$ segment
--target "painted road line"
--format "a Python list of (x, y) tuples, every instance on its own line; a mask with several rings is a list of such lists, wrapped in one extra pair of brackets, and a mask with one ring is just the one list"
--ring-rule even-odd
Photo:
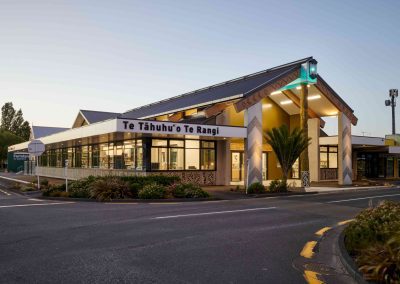
[(11, 178), (6, 177), (2, 176), (0, 176), (0, 178), (8, 180), (17, 182), (27, 184), (31, 184), (31, 182), (28, 182), (23, 180)]
[(44, 202), (45, 200), (38, 199), (32, 198), (28, 199), (30, 201), (35, 201)]
[(188, 217), (199, 216), (210, 215), (223, 214), (234, 213), (245, 212), (254, 211), (267, 210), (276, 209), (276, 207), (265, 207), (261, 208), (254, 208), (237, 210), (221, 211), (209, 212), (199, 213), (187, 214), (179, 215), (163, 216), (151, 218), (154, 219), (168, 219), (173, 218)]
[(306, 243), (301, 252), (300, 255), (306, 258), (312, 258), (312, 257), (314, 254), (313, 250), (315, 247), (317, 243), (316, 241), (310, 241)]
[(39, 206), (47, 206), (54, 205), (71, 204), (76, 202), (58, 202), (56, 203), (45, 203), (29, 204), (12, 205), (10, 205), (0, 206), (0, 210), (1, 208), (5, 208), (22, 207)]
[(304, 278), (306, 279), (307, 283), (312, 284), (323, 284), (324, 282), (318, 279), (317, 275), (320, 275), (314, 271), (306, 270), (304, 272)]
[(347, 224), (355, 220), (356, 219), (350, 219), (348, 220), (342, 221), (337, 223), (339, 226)]
[(326, 232), (332, 228), (330, 227), (325, 227), (321, 229), (315, 233), (317, 236), (323, 236), (325, 232)]
[(0, 192), (1, 192), (7, 195), (8, 196), (12, 195), (10, 194), (12, 193), (9, 193), (1, 189), (0, 188)]
[(346, 202), (360, 200), (371, 199), (376, 198), (387, 197), (396, 196), (400, 196), (400, 194), (389, 194), (387, 195), (372, 196), (368, 197), (354, 198), (350, 199), (338, 200), (326, 202), (327, 203), (335, 203)]

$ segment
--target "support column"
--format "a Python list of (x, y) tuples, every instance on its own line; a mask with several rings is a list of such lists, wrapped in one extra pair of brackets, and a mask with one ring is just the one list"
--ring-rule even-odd
[(341, 112), (340, 112), (338, 116), (338, 181), (339, 185), (352, 185), (352, 153), (351, 130), (351, 123), (347, 116)]
[(231, 161), (230, 141), (231, 140), (227, 139), (225, 140), (221, 140), (217, 141), (217, 162), (216, 181), (216, 185), (230, 185), (231, 177), (231, 166), (232, 168)]
[(247, 136), (245, 146), (245, 158), (247, 162), (245, 165), (245, 179), (246, 177), (245, 184), (247, 187), (253, 183), (258, 182), (262, 183), (262, 143), (263, 139), (262, 122), (262, 103), (258, 102), (245, 110), (245, 126), (247, 126)]
[(311, 143), (309, 146), (309, 163), (310, 177), (310, 181), (318, 182), (320, 179), (320, 157), (319, 146), (320, 122), (319, 118), (308, 119), (308, 135), (311, 139)]
[[(300, 108), (300, 127), (308, 137), (308, 88), (306, 83), (301, 84)], [(301, 180), (302, 186), (307, 187), (311, 186), (310, 185), (309, 158), (308, 150), (308, 146), (302, 153), (300, 156), (300, 160)]]

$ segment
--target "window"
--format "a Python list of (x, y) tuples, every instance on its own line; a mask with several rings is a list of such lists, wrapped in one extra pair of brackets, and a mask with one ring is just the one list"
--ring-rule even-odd
[(81, 149), (81, 167), (84, 168), (88, 168), (89, 166), (88, 161), (89, 159), (88, 155), (89, 147), (87, 146), (82, 146)]
[(91, 152), (92, 160), (91, 167), (94, 168), (99, 168), (100, 164), (100, 150), (99, 145), (93, 145), (91, 146), (92, 154)]
[(184, 168), (184, 141), (180, 140), (170, 140), (169, 143), (169, 157), (168, 168), (172, 170), (183, 170)]
[(200, 141), (198, 140), (186, 140), (185, 143), (185, 169), (188, 170), (199, 170), (200, 168)]
[(393, 176), (394, 178), (394, 158), (392, 157), (388, 157), (387, 160), (387, 168), (386, 177), (392, 178)]
[(215, 145), (214, 141), (201, 141), (201, 146), (200, 155), (201, 169), (204, 170), (215, 170)]
[(123, 152), (124, 147), (123, 149), (124, 144), (121, 142), (116, 142), (115, 144), (114, 142), (113, 153), (113, 168), (116, 169), (124, 169), (125, 167), (124, 157)]
[(338, 150), (337, 146), (320, 146), (320, 168), (337, 168), (338, 166)]
[(124, 159), (124, 163), (126, 164), (123, 166), (127, 169), (135, 169), (135, 141), (133, 140), (126, 140), (128, 141), (124, 141), (124, 151), (123, 149), (124, 155), (123, 153)]
[(100, 149), (99, 157), (100, 159), (100, 163), (99, 167), (101, 168), (108, 169), (109, 167), (109, 163), (108, 148), (108, 144), (106, 143), (99, 145)]
[(136, 143), (136, 170), (143, 170), (143, 149), (142, 140), (137, 140)]

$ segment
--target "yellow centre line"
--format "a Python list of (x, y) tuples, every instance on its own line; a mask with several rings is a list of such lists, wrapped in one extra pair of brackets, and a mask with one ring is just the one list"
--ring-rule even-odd
[(323, 236), (324, 233), (331, 229), (331, 227), (325, 227), (321, 229), (315, 233), (317, 236)]
[(300, 255), (306, 258), (312, 258), (312, 257), (314, 254), (313, 250), (317, 243), (316, 241), (310, 241), (306, 243), (301, 252)]
[(307, 283), (312, 284), (323, 284), (324, 282), (318, 279), (317, 275), (319, 275), (319, 274), (313, 271), (307, 270), (304, 271), (304, 276), (307, 282)]
[(338, 223), (339, 226), (347, 224), (355, 220), (356, 219), (348, 219), (350, 220), (346, 220), (339, 222)]

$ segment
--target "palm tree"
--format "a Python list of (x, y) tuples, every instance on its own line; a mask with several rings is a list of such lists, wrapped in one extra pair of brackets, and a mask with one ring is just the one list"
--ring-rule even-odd
[(268, 130), (264, 136), (268, 144), (270, 144), (280, 164), (283, 176), (282, 181), (286, 185), (288, 176), (291, 169), (293, 165), (303, 151), (307, 148), (310, 143), (311, 139), (307, 137), (301, 129), (297, 127), (290, 132), (286, 125), (283, 125), (278, 128), (273, 128), (270, 130)]

